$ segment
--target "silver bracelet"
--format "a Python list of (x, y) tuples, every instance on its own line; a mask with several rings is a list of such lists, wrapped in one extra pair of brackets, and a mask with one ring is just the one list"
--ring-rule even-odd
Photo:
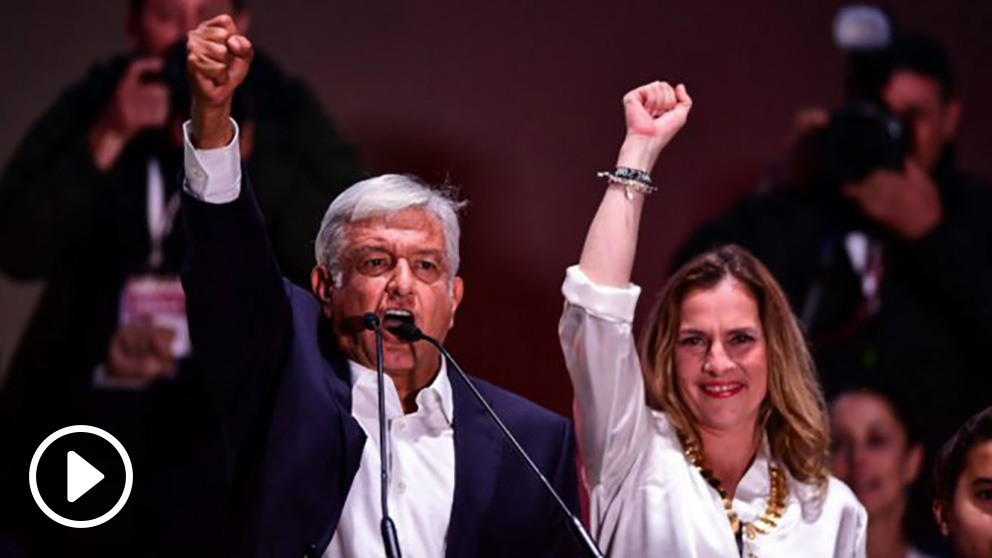
[(644, 171), (623, 167), (619, 167), (613, 171), (604, 171), (596, 173), (598, 178), (606, 178), (610, 184), (618, 184), (624, 186), (625, 194), (628, 200), (632, 199), (635, 192), (644, 195), (648, 195), (655, 192), (659, 189), (653, 185), (649, 174)]

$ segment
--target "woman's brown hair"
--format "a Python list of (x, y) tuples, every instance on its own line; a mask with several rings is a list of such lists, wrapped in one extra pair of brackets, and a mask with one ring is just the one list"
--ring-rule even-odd
[(768, 391), (760, 410), (759, 425), (765, 429), (771, 453), (799, 481), (825, 487), (828, 475), (826, 461), (829, 439), (826, 406), (801, 328), (776, 280), (763, 264), (743, 247), (726, 245), (695, 257), (676, 272), (661, 292), (641, 344), (641, 356), (649, 405), (664, 412), (681, 436), (701, 446), (701, 440), (690, 411), (679, 392), (674, 366), (674, 356), (681, 319), (682, 302), (690, 292), (714, 288), (724, 280), (735, 280), (745, 287), (755, 299), (765, 337), (768, 366)]

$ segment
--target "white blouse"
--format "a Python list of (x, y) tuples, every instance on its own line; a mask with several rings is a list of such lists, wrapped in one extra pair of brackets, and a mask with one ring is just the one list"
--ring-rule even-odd
[[(867, 514), (846, 485), (831, 476), (824, 496), (818, 497), (815, 487), (797, 481), (786, 471), (788, 490), (786, 507), (773, 530), (752, 540), (745, 536), (740, 554), (721, 498), (685, 457), (675, 431), (665, 413), (653, 410), (645, 404), (645, 390), (632, 332), (632, 320), (640, 289), (635, 284), (623, 289), (596, 285), (576, 266), (569, 268), (562, 290), (566, 301), (558, 332), (575, 392), (576, 429), (590, 498), (592, 533), (605, 553), (617, 557), (675, 556), (682, 557), (865, 557)], [(741, 521), (749, 524), (764, 513), (770, 489), (768, 443), (763, 441), (756, 458), (738, 485), (732, 504)]]

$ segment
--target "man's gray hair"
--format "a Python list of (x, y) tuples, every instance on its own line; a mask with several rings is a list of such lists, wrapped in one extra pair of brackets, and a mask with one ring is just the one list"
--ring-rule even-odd
[(450, 277), (456, 276), (459, 268), (459, 245), (460, 231), (458, 213), (467, 203), (457, 200), (453, 189), (443, 189), (431, 187), (413, 175), (384, 174), (355, 183), (335, 198), (325, 213), (315, 243), (315, 256), (317, 264), (327, 267), (336, 286), (341, 286), (343, 278), (340, 257), (345, 246), (345, 225), (375, 216), (388, 216), (413, 207), (422, 208), (437, 219), (443, 230)]

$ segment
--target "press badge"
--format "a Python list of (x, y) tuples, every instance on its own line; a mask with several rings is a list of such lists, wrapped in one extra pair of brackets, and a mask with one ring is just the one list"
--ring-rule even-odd
[(186, 311), (186, 298), (179, 278), (174, 276), (146, 276), (131, 277), (123, 288), (120, 307), (119, 322), (122, 326), (143, 317), (149, 318), (154, 325), (171, 329), (175, 334), (172, 344), (172, 354), (177, 359), (191, 355), (191, 346)]

